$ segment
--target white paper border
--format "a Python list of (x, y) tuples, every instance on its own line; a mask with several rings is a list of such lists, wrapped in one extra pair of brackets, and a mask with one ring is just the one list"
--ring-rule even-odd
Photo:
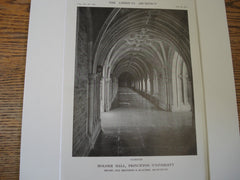
[[(181, 179), (185, 180), (186, 178), (193, 179), (193, 178), (201, 180), (205, 179), (208, 164), (204, 154), (208, 153), (204, 149), (204, 132), (205, 126), (204, 124), (205, 120), (203, 100), (203, 89), (201, 81), (202, 77), (199, 50), (197, 26), (194, 8), (195, 8), (195, 4), (188, 0), (180, 2), (176, 0), (167, 1), (153, 1), (154, 5), (147, 6), (137, 5), (137, 1), (130, 1), (135, 3), (134, 8), (152, 8), (169, 9), (188, 10), (189, 14), (189, 27), (191, 47), (192, 64), (194, 83), (195, 116), (197, 139), (198, 155), (194, 156), (156, 156), (148, 157), (140, 156), (143, 160), (140, 162), (135, 162), (131, 161), (131, 157), (72, 157), (72, 148), (73, 100), (75, 53), (77, 6), (105, 7), (112, 7), (112, 5), (108, 3), (110, 1), (92, 1), (80, 3), (69, 2), (67, 24), (66, 49), (65, 63), (64, 98), (63, 102), (64, 106), (63, 111), (63, 125), (62, 168), (62, 180), (69, 179), (69, 178), (73, 180), (78, 178), (91, 179), (96, 176), (100, 179), (123, 179), (141, 178), (141, 176), (145, 175), (153, 179), (157, 179), (160, 175), (165, 179), (172, 179), (176, 177), (181, 180)], [(97, 167), (98, 164), (119, 164), (142, 163), (173, 163), (176, 165), (167, 172), (145, 172), (137, 174), (132, 172), (128, 173), (107, 173)], [(116, 6), (129, 8), (130, 6), (119, 4)], [(184, 173), (185, 169), (193, 169), (188, 173)]]

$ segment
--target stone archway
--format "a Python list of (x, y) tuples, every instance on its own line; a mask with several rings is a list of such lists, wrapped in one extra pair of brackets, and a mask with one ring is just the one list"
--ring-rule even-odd
[(128, 94), (134, 93), (138, 94), (151, 104), (162, 111), (170, 112), (172, 111), (185, 112), (193, 110), (192, 84), (191, 79), (192, 75), (188, 29), (187, 11), (143, 9), (82, 8), (78, 8), (78, 13), (76, 53), (74, 104), (73, 156), (86, 156), (93, 147), (101, 130), (101, 112), (108, 112), (115, 106), (118, 95), (119, 86), (127, 87), (131, 89)]

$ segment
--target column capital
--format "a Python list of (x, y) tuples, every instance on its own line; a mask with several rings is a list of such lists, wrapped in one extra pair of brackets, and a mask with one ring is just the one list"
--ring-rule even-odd
[(188, 79), (190, 77), (186, 74), (179, 74), (178, 77), (182, 79)]
[(90, 80), (95, 80), (97, 78), (98, 74), (88, 74), (89, 81)]
[(111, 81), (111, 78), (105, 78), (106, 83), (107, 82)]

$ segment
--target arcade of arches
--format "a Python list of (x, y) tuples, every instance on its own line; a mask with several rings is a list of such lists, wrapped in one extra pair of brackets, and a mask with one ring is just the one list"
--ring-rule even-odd
[[(150, 147), (147, 143), (147, 139), (140, 130), (147, 131), (148, 126), (152, 128), (160, 126), (159, 129), (152, 129), (147, 132), (155, 132), (156, 137), (163, 138), (167, 141), (171, 142), (171, 138), (175, 139), (172, 143), (173, 147), (166, 145), (168, 153), (166, 152), (161, 153), (161, 147), (165, 147), (163, 143), (156, 155), (177, 155), (196, 154), (195, 130), (191, 63), (187, 11), (178, 10), (123, 9), (101, 8), (85, 8), (78, 8), (77, 20), (76, 51), (74, 97), (73, 142), (73, 156), (85, 156), (94, 155), (98, 156), (117, 155), (155, 155), (147, 152)], [(117, 152), (108, 154), (110, 149), (114, 149), (116, 144), (121, 145), (120, 136), (122, 135), (120, 131), (124, 131), (124, 127), (126, 132), (131, 132), (131, 135), (126, 135), (128, 139), (133, 139), (138, 137), (133, 134), (140, 134), (141, 142), (146, 149), (141, 153), (133, 152), (122, 144), (123, 151), (132, 153), (121, 153), (121, 149), (116, 149)], [(137, 144), (134, 149), (142, 149)], [(105, 135), (111, 131), (111, 136)], [(110, 141), (115, 138), (116, 143)], [(172, 135), (170, 136), (161, 133), (166, 133)], [(154, 136), (152, 133), (147, 138)], [(106, 137), (111, 140), (105, 141)], [(121, 124), (122, 120), (126, 124)], [(109, 149), (104, 151), (104, 147)], [(143, 115), (137, 115), (138, 112)], [(135, 144), (134, 141), (129, 144)], [(117, 128), (116, 124), (120, 124)], [(108, 143), (112, 143), (110, 147)], [(159, 139), (159, 142), (164, 140)], [(151, 116), (154, 117), (152, 121)]]

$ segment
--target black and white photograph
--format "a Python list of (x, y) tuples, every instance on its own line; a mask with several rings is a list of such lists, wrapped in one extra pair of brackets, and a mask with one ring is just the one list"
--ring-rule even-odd
[(188, 15), (188, 10), (156, 9), (114, 8), (86, 7), (77, 7), (75, 63), (74, 84), (72, 157), (79, 157), (150, 156), (176, 156), (197, 155), (196, 129), (195, 123), (193, 82)]

